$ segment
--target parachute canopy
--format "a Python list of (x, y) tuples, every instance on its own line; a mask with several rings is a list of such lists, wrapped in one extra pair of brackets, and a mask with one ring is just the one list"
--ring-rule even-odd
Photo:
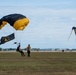
[(72, 30), (74, 30), (76, 36), (76, 27), (72, 27)]
[(16, 30), (22, 30), (28, 25), (29, 21), (27, 17), (21, 14), (12, 14), (4, 16), (0, 19), (0, 29), (1, 29), (8, 23)]
[(72, 27), (72, 29), (68, 39), (70, 38), (73, 30), (74, 30), (76, 36), (76, 27)]

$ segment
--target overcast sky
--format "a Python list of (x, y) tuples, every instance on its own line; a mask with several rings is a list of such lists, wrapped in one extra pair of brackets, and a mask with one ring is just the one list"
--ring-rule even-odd
[(31, 44), (31, 47), (34, 48), (76, 48), (76, 37), (74, 33), (74, 31), (72, 34), (69, 40), (68, 39), (70, 33), (73, 26), (76, 26), (76, 0), (0, 0), (0, 18), (6, 15), (13, 13), (19, 13), (25, 15), (28, 19), (29, 17), (29, 21), (30, 21), (27, 27), (22, 31), (21, 32), (17, 31), (16, 31), (8, 24), (1, 30), (0, 31), (0, 37), (8, 35), (14, 32), (15, 32), (16, 36), (16, 39), (6, 43), (2, 45), (0, 45), (0, 47), (5, 48), (13, 48), (17, 46), (13, 44), (16, 40), (17, 41), (21, 43), (21, 47), (24, 48), (29, 44)]

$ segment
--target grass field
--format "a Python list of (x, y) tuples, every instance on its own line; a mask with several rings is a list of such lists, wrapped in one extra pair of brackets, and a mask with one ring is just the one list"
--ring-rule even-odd
[(72, 52), (31, 52), (31, 57), (27, 57), (27, 54), (25, 57), (21, 57), (21, 56), (19, 53), (15, 52), (0, 52), (0, 75), (76, 75), (76, 53)]

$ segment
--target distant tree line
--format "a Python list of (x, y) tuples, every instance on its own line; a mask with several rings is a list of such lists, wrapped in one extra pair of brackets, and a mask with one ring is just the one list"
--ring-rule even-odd
[[(12, 51), (13, 49), (13, 51), (17, 49), (15, 48), (0, 48), (0, 51)], [(33, 48), (30, 50), (35, 51), (39, 51), (41, 49), (39, 48)], [(21, 49), (26, 51), (28, 49), (25, 48)]]
[[(76, 49), (64, 49), (54, 48), (56, 49), (49, 48), (45, 49), (44, 47), (44, 49), (36, 48), (32, 48), (31, 51), (63, 51), (61, 52), (68, 51), (76, 51)], [(16, 51), (16, 48), (0, 48), (0, 51)], [(28, 51), (26, 50), (28, 49), (24, 48), (21, 50)]]

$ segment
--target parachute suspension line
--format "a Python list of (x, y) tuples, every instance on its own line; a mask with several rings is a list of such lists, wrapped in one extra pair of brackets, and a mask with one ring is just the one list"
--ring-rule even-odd
[(22, 31), (16, 31), (15, 34), (15, 39), (17, 43), (17, 44), (21, 43), (21, 35), (23, 34), (19, 33)]
[(17, 31), (13, 32), (15, 33), (15, 40), (17, 41), (15, 41), (17, 45), (18, 41), (17, 34)]
[(18, 31), (18, 42), (21, 43), (23, 36), (22, 38), (23, 31)]
[(8, 27), (7, 32), (4, 28), (2, 31), (5, 35), (9, 35), (9, 32), (11, 35), (11, 30), (9, 26)]
[(76, 33), (75, 35), (75, 43), (76, 41)]
[(70, 38), (73, 31), (72, 29), (71, 32), (68, 38), (69, 41), (69, 37)]

